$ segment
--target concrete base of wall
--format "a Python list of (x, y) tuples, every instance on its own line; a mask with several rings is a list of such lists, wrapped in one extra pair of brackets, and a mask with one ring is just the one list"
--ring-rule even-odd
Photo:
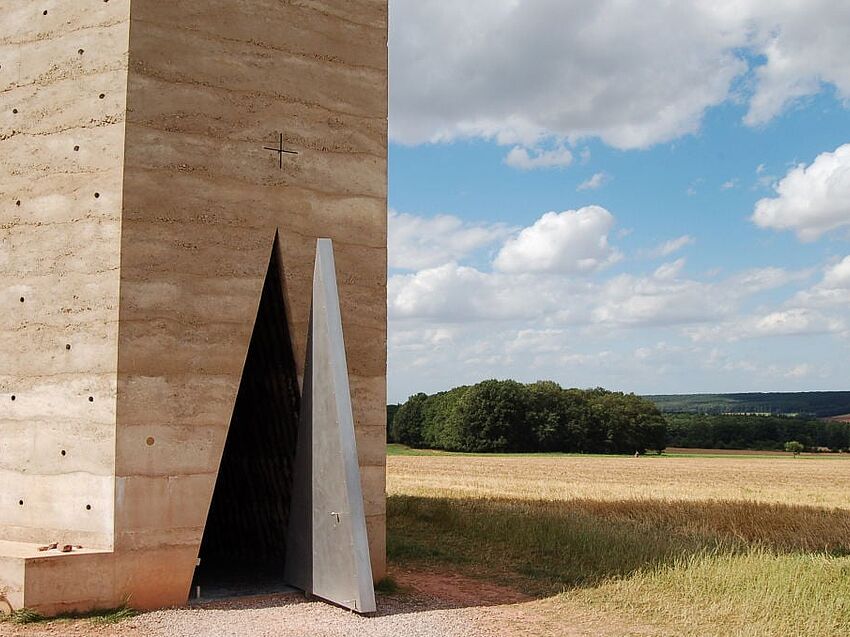
[(12, 610), (27, 608), (48, 616), (66, 613), (82, 613), (100, 609), (115, 608), (126, 604), (139, 610), (147, 610), (184, 605), (187, 601), (191, 581), (184, 575), (193, 571), (195, 558), (193, 549), (176, 548), (154, 551), (120, 553), (87, 549), (77, 549), (69, 553), (62, 553), (55, 550), (42, 552), (37, 544), (0, 541), (0, 606), (8, 605)]

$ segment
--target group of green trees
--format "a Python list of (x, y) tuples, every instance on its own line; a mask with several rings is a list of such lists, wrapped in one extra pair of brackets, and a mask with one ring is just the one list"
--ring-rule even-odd
[(433, 395), (420, 393), (412, 396), (393, 413), (389, 433), (390, 440), (414, 447), (469, 452), (539, 452), (630, 453), (665, 449), (666, 427), (664, 417), (652, 402), (635, 395), (611, 392), (600, 388), (588, 390), (566, 389), (551, 381), (523, 384), (513, 381), (487, 380), (476, 385), (460, 387)]
[(797, 417), (744, 415), (708, 415), (676, 413), (667, 415), (668, 445), (674, 447), (728, 449), (783, 450), (788, 441), (797, 441), (806, 449), (828, 449), (838, 451), (850, 449), (850, 423)]
[(464, 386), (432, 395), (421, 393), (411, 396), (403, 405), (388, 405), (388, 440), (415, 447), (467, 452), (542, 452), (627, 453), (661, 451), (666, 447), (725, 449), (781, 450), (791, 441), (799, 443), (806, 450), (850, 451), (850, 423), (799, 417), (753, 415), (710, 415), (691, 413), (663, 413), (648, 398), (601, 389), (566, 389), (551, 381), (523, 384), (513, 381), (488, 380), (472, 386)]

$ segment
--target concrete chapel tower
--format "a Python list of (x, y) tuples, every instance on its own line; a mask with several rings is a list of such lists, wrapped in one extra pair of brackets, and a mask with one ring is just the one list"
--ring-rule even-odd
[(304, 372), (317, 237), (333, 239), (369, 545), (376, 580), (385, 569), (387, 1), (378, 0), (0, 0), (0, 607), (32, 607), (46, 613), (120, 605), (148, 608), (185, 603), (200, 554), (201, 564), (278, 563), (285, 543), (300, 382)]

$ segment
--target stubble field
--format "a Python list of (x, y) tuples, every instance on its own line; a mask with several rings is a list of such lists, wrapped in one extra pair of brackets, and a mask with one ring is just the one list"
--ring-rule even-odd
[(843, 456), (713, 456), (655, 457), (543, 456), (475, 456), (426, 453), (419, 455), (392, 447), (388, 463), (389, 560), (399, 566), (454, 570), (475, 578), (507, 584), (533, 598), (515, 609), (523, 634), (712, 635), (829, 637), (850, 634), (850, 458)]

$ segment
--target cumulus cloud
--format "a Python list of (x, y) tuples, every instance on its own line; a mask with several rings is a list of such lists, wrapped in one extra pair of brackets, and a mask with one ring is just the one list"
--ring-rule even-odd
[[(807, 272), (793, 272), (780, 268), (758, 268), (735, 273), (722, 280), (700, 281), (684, 275), (685, 258), (665, 263), (646, 275), (622, 274), (601, 280), (595, 275), (622, 256), (608, 241), (616, 221), (607, 209), (591, 206), (577, 210), (546, 213), (531, 225), (504, 237), (489, 270), (465, 265), (453, 258), (437, 265), (430, 259), (427, 266), (406, 274), (396, 274), (390, 278), (388, 309), (392, 320), (419, 321), (434, 324), (456, 324), (490, 322), (524, 322), (552, 329), (568, 326), (602, 327), (681, 326), (732, 320), (742, 300), (758, 293), (782, 287), (811, 275)], [(491, 244), (505, 229), (499, 228), (460, 242), (448, 233), (432, 231), (431, 246), (439, 255), (458, 254), (482, 243)], [(417, 229), (430, 227), (436, 221), (395, 214), (390, 218)], [(668, 254), (694, 241), (686, 235), (663, 244)], [(829, 280), (842, 280), (844, 264), (837, 264)], [(464, 231), (465, 225), (453, 217), (447, 227)]]
[(791, 308), (739, 317), (711, 326), (699, 326), (688, 331), (693, 341), (728, 341), (732, 342), (748, 339), (770, 337), (805, 336), (842, 333), (846, 328), (845, 321), (840, 317), (832, 316), (819, 311), (800, 307)]
[[(448, 3), (443, 0), (393, 0), (390, 4), (391, 138), (409, 144), (473, 137), (491, 138), (505, 145), (522, 145), (513, 159), (522, 162), (524, 150), (547, 138), (574, 141), (584, 137), (597, 137), (617, 148), (643, 148), (698, 131), (705, 111), (734, 97), (748, 100), (747, 125), (767, 123), (796, 100), (818, 92), (829, 83), (841, 99), (850, 100), (850, 57), (846, 55), (846, 42), (850, 41), (850, 4), (830, 0), (702, 0), (685, 4), (663, 0), (470, 0)], [(741, 93), (734, 86), (752, 71), (752, 91)]]
[(845, 144), (834, 151), (820, 154), (809, 167), (802, 164), (795, 167), (775, 186), (775, 197), (762, 199), (756, 204), (752, 219), (759, 227), (783, 230), (793, 230), (802, 241), (814, 241), (827, 232), (850, 224), (850, 144)]
[(504, 238), (510, 233), (511, 229), (503, 224), (472, 224), (450, 215), (439, 215), (432, 217), (424, 217), (391, 211), (389, 213), (388, 241), (389, 267), (394, 268), (416, 270), (435, 266), (450, 261), (462, 259)]
[(767, 123), (796, 100), (820, 92), (826, 83), (834, 86), (839, 97), (844, 100), (850, 99), (850, 59), (845, 53), (847, 43), (850, 39), (850, 4), (831, 0), (746, 0), (742, 18), (749, 18), (755, 26), (751, 48), (765, 58), (765, 63), (755, 69), (756, 90), (750, 102), (745, 122), (750, 125), (759, 125)]
[(847, 256), (838, 263), (828, 268), (825, 272), (823, 279), (822, 286), (828, 289), (841, 289), (850, 290), (850, 256)]
[(850, 256), (847, 256), (838, 263), (828, 266), (825, 270), (821, 280), (809, 289), (798, 292), (792, 302), (797, 306), (813, 308), (839, 308), (847, 312), (850, 308)]
[(598, 172), (580, 184), (577, 188), (578, 191), (595, 190), (601, 187), (610, 181), (610, 176), (606, 173), (602, 172)]
[[(682, 381), (681, 391), (692, 390), (699, 374), (714, 383), (721, 369), (723, 382), (766, 383), (765, 389), (778, 389), (778, 379), (799, 380), (803, 363), (792, 349), (772, 351), (770, 362), (759, 356), (759, 339), (807, 337), (811, 339), (850, 337), (850, 256), (828, 263), (815, 280), (811, 270), (793, 271), (776, 267), (756, 268), (719, 276), (694, 277), (687, 272), (685, 258), (674, 258), (642, 273), (607, 274), (603, 267), (621, 256), (608, 240), (616, 224), (611, 212), (593, 205), (579, 210), (546, 213), (526, 228), (478, 227), (454, 218), (420, 218), (392, 212), (391, 223), (428, 235), (427, 246), (414, 243), (404, 262), (411, 271), (392, 274), (389, 281), (388, 305), (394, 397), (409, 391), (433, 390), (494, 376), (533, 381), (557, 373), (556, 380), (583, 386), (603, 385), (651, 391)], [(671, 254), (693, 240), (687, 235), (669, 241)], [(826, 345), (839, 361), (834, 369), (845, 370), (840, 348)], [(824, 378), (822, 365), (816, 373), (805, 376), (821, 382)], [(488, 263), (481, 258), (482, 247), (495, 256)], [(415, 250), (431, 251), (443, 258), (417, 254)], [(453, 236), (474, 228), (469, 237), (461, 239)], [(734, 348), (734, 356), (722, 353), (723, 347)], [(776, 301), (782, 295), (791, 295), (786, 302)], [(462, 263), (474, 259), (476, 266)]]
[(599, 135), (609, 144), (622, 148), (643, 147), (696, 131), (705, 109), (726, 100), (732, 80), (746, 70), (746, 65), (733, 51), (745, 34), (730, 31), (714, 9), (652, 0), (638, 2), (561, 0), (467, 0), (450, 4), (440, 0), (397, 0), (391, 3), (391, 135), (396, 142), (417, 143), (471, 137), (497, 138), (501, 143), (532, 145), (550, 133), (564, 139)]
[(516, 236), (509, 239), (500, 250), (494, 262), (496, 269), (509, 273), (573, 273), (594, 271), (616, 262), (620, 257), (619, 253), (608, 244), (608, 236), (615, 223), (613, 215), (603, 207), (590, 206), (575, 210), (546, 213), (533, 225), (524, 229)]
[[(699, 326), (686, 331), (694, 341), (739, 341), (745, 339), (779, 336), (798, 336), (832, 334), (843, 335), (847, 333), (850, 319), (847, 309), (850, 305), (850, 256), (840, 261), (828, 265), (815, 285), (795, 293), (777, 308), (760, 310), (730, 317), (714, 325)], [(735, 275), (726, 282), (728, 286), (742, 291), (745, 295), (778, 288), (793, 282), (801, 282), (811, 279), (812, 273), (809, 269), (794, 272), (773, 268), (765, 268)]]
[[(724, 280), (710, 283), (682, 276), (683, 259), (660, 267), (650, 275), (621, 274), (600, 282), (546, 273), (518, 274), (483, 270), (452, 263), (414, 273), (392, 276), (389, 285), (389, 312), (392, 320), (411, 320), (450, 324), (508, 322), (545, 326), (550, 329), (581, 326), (591, 329), (705, 325), (699, 331), (691, 329), (688, 333), (695, 340), (707, 340), (727, 336), (719, 328), (728, 332), (741, 302), (756, 293), (775, 288), (796, 278), (795, 273), (775, 269), (755, 270), (731, 276)], [(779, 317), (766, 318), (766, 323), (779, 322)]]
[(573, 162), (573, 155), (567, 148), (561, 147), (549, 150), (537, 149), (529, 149), (519, 146), (515, 146), (508, 154), (505, 159), (505, 163), (511, 167), (526, 171), (535, 169), (567, 167)]
[(692, 236), (688, 235), (682, 235), (682, 236), (663, 242), (650, 251), (650, 256), (658, 258), (663, 258), (681, 250), (685, 247), (693, 244), (697, 241)]

